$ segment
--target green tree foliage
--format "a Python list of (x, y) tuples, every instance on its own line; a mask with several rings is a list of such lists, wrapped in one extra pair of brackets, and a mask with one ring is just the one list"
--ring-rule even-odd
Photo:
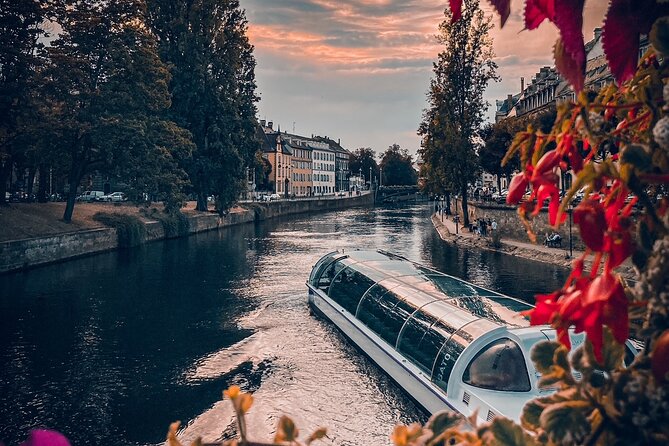
[(417, 174), (413, 166), (413, 159), (408, 153), (406, 149), (401, 149), (398, 144), (392, 144), (382, 155), (380, 166), (382, 170), (383, 180), (382, 184), (387, 186), (402, 185), (416, 185), (417, 179)]
[(163, 120), (160, 116), (171, 103), (168, 90), (169, 72), (158, 56), (154, 37), (149, 31), (144, 19), (145, 6), (141, 0), (123, 0), (109, 3), (90, 0), (63, 3), (57, 15), (58, 24), (63, 30), (46, 50), (49, 62), (44, 72), (44, 86), (43, 99), (48, 109), (47, 132), (52, 141), (51, 154), (67, 167), (69, 190), (64, 220), (71, 221), (77, 189), (84, 176), (94, 171), (112, 173), (126, 180), (141, 191), (162, 192), (173, 201), (181, 183), (185, 182), (185, 174), (177, 167), (177, 160), (186, 158), (191, 150), (188, 133), (171, 122)]
[(370, 168), (371, 170), (372, 177), (378, 177), (379, 173), (379, 167), (376, 161), (376, 154), (374, 150), (370, 148), (357, 148), (352, 154), (350, 160), (349, 167), (352, 175), (360, 174), (369, 180)]
[(50, 4), (37, 0), (0, 0), (0, 205), (6, 204), (5, 198), (6, 186), (14, 164), (24, 162), (31, 147), (32, 140), (31, 135), (34, 131), (34, 124), (39, 121), (38, 114), (39, 108), (35, 99), (36, 80), (35, 74), (44, 61), (37, 52), (41, 47), (40, 38), (48, 35), (43, 25), (52, 12)]
[(426, 172), (434, 176), (429, 182), (440, 182), (440, 189), (447, 189), (461, 194), (465, 225), (469, 224), (467, 209), (467, 192), (469, 183), (474, 181), (479, 170), (479, 164), (474, 139), (482, 122), (487, 103), (483, 99), (483, 93), (489, 81), (496, 80), (496, 65), (493, 61), (492, 42), (488, 33), (492, 27), (491, 18), (487, 18), (478, 5), (478, 0), (467, 0), (460, 21), (451, 24), (452, 14), (448, 8), (445, 12), (446, 18), (440, 25), (438, 39), (443, 48), (433, 69), (434, 73), (428, 93), (428, 105), (418, 131), (422, 138), (422, 147), (419, 153), (427, 165)]
[(508, 180), (510, 175), (519, 169), (519, 165), (516, 158), (514, 158), (515, 163), (508, 163), (502, 166), (501, 162), (505, 155), (512, 141), (515, 134), (510, 133), (502, 126), (494, 124), (488, 124), (483, 127), (480, 135), (484, 143), (479, 152), (479, 157), (482, 169), (487, 172), (497, 176), (497, 188), (501, 191), (501, 179), (504, 175)]
[(214, 194), (218, 211), (223, 212), (237, 199), (244, 186), (246, 169), (255, 167), (255, 155), (260, 146), (255, 136), (256, 127), (255, 62), (252, 45), (248, 42), (246, 17), (237, 0), (148, 0), (151, 24), (158, 36), (161, 57), (171, 66), (172, 79), (169, 88), (173, 98), (168, 117), (191, 132), (196, 149), (184, 165), (197, 196), (197, 210), (207, 211), (207, 197)]

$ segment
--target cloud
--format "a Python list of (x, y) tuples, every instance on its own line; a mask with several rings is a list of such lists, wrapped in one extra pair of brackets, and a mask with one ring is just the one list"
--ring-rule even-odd
[[(308, 136), (312, 133), (337, 137), (352, 147), (370, 146), (379, 151), (396, 142), (414, 152), (420, 146), (416, 130), (420, 122), (433, 63), (441, 49), (434, 37), (449, 2), (441, 0), (240, 0), (249, 20), (249, 36), (256, 49), (257, 66), (256, 73), (262, 99), (259, 105), (261, 115), (277, 122), (286, 121), (283, 128), (292, 131), (292, 121), (296, 122), (296, 130)], [(502, 82), (490, 84), (484, 96), (491, 103), (520, 90), (520, 77), (524, 77), (526, 84), (541, 66), (552, 65), (552, 47), (558, 34), (551, 24), (545, 23), (536, 31), (523, 31), (523, 1), (514, 0), (511, 14), (504, 29), (499, 30), (499, 17), (495, 15), (491, 35)], [(585, 30), (600, 24), (606, 5), (602, 2), (588, 1), (586, 5)], [(480, 5), (492, 15), (492, 6), (484, 0)], [(494, 105), (488, 112), (489, 119), (494, 115)]]

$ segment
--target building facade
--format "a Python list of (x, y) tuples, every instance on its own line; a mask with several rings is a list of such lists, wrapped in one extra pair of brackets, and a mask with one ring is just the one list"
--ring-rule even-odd
[(313, 168), (313, 190), (316, 195), (327, 195), (335, 193), (336, 153), (334, 149), (332, 149), (328, 143), (313, 140), (308, 143), (312, 150), (313, 162), (312, 164)]

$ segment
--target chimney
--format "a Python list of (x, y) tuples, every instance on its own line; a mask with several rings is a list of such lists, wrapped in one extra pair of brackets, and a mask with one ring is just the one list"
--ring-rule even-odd
[(267, 125), (269, 128), (269, 129), (273, 129), (273, 121), (269, 121), (268, 120)]
[(510, 111), (512, 109), (513, 105), (513, 95), (509, 94), (507, 97), (508, 107), (508, 111)]
[(602, 28), (600, 27), (598, 27), (594, 29), (594, 38), (596, 41), (600, 40), (600, 39), (602, 32)]
[(338, 138), (338, 145), (342, 145), (340, 143), (340, 138)]
[(266, 126), (266, 120), (262, 119), (261, 121), (260, 119), (260, 123), (263, 128)]
[(521, 94), (524, 90), (524, 77), (521, 77)]

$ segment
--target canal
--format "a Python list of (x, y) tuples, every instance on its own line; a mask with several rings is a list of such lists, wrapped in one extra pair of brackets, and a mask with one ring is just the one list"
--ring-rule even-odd
[(0, 277), (0, 439), (8, 446), (19, 445), (31, 427), (42, 426), (59, 430), (69, 437), (74, 445), (160, 445), (171, 421), (182, 420), (186, 440), (202, 434), (206, 440), (229, 437), (234, 431), (230, 405), (222, 400), (222, 390), (235, 383), (255, 395), (255, 404), (248, 421), (255, 439), (269, 439), (280, 414), (290, 414), (305, 436), (320, 425), (328, 428), (331, 445), (388, 444), (394, 424), (427, 420), (424, 412), (329, 324), (310, 315), (306, 300), (305, 282), (312, 266), (326, 252), (338, 249), (385, 249), (478, 284), (531, 302), (534, 294), (558, 288), (567, 275), (564, 269), (488, 252), (453, 248), (442, 243), (431, 224), (427, 205), (399, 208), (356, 209), (275, 220), (146, 245), (130, 251), (108, 253)]

